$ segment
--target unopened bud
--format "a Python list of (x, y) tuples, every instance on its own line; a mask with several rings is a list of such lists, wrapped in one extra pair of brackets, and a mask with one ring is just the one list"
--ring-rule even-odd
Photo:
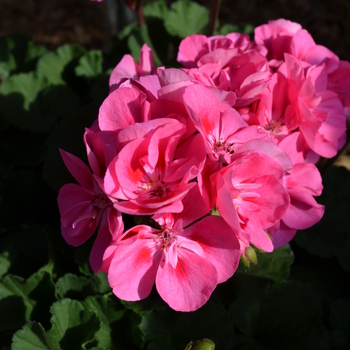
[(246, 257), (244, 256), (246, 255), (241, 255), (240, 259), (241, 261), (246, 267), (250, 267), (250, 263)]
[(248, 247), (247, 247), (245, 251), (245, 255), (248, 261), (256, 265), (257, 263), (257, 256), (255, 250), (250, 246)]
[(185, 350), (213, 350), (215, 349), (215, 345), (211, 340), (207, 339), (203, 339), (193, 342), (195, 343), (191, 342), (186, 346)]

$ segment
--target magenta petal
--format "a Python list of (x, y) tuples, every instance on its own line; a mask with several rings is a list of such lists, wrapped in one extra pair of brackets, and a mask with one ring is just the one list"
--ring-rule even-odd
[(294, 229), (305, 229), (310, 227), (314, 225), (319, 222), (322, 217), (324, 213), (324, 206), (317, 203), (311, 194), (298, 188), (294, 190), (290, 190), (288, 191), (291, 197), (291, 202), (289, 207), (283, 218), (286, 225)]
[(129, 301), (136, 301), (146, 298), (150, 293), (153, 287), (162, 253), (161, 251), (157, 250), (152, 239), (151, 229), (145, 226), (141, 226), (143, 231), (147, 231), (149, 237), (144, 239), (137, 238), (135, 242), (131, 237), (132, 243), (128, 245), (128, 239), (119, 243), (114, 254), (108, 270), (108, 280), (110, 285), (113, 289), (113, 292), (118, 298)]
[(154, 56), (151, 48), (149, 48), (147, 44), (144, 44), (141, 49), (140, 56), (140, 68), (142, 75), (147, 75), (152, 74), (153, 71), (155, 67), (154, 66)]
[(258, 150), (270, 156), (282, 165), (284, 171), (287, 171), (293, 168), (292, 163), (290, 159), (282, 149), (276, 145), (272, 141), (264, 140), (254, 139), (249, 141), (248, 141), (239, 149), (237, 153), (240, 153), (251, 150)]
[(205, 259), (214, 265), (218, 274), (218, 283), (221, 283), (225, 281), (233, 275), (237, 268), (240, 260), (240, 247), (236, 236), (233, 231), (223, 219), (222, 217), (216, 216), (208, 216), (185, 229), (185, 236), (198, 243), (202, 248), (205, 255)]
[(86, 129), (84, 136), (84, 140), (86, 147), (88, 158), (89, 163), (92, 170), (94, 174), (102, 178), (105, 174), (107, 168), (109, 164), (116, 155), (116, 148), (115, 141), (110, 132), (100, 131), (95, 133), (92, 130)]
[(182, 223), (183, 227), (188, 226), (196, 220), (206, 215), (210, 212), (210, 208), (206, 203), (201, 195), (197, 183), (187, 194), (182, 201), (185, 209), (181, 213)]
[(182, 40), (179, 46), (179, 51), (177, 57), (177, 61), (185, 67), (190, 68), (195, 68), (197, 62), (200, 57), (209, 52), (208, 44), (208, 40), (206, 36), (198, 34), (193, 35), (189, 36)]
[(217, 272), (215, 267), (210, 262), (189, 250), (182, 248), (177, 249), (178, 259), (175, 270), (169, 262), (159, 267), (156, 277), (156, 283), (157, 291), (165, 302), (172, 308), (177, 311), (195, 311), (206, 303), (215, 288), (217, 284)]
[(132, 87), (123, 87), (115, 90), (109, 94), (100, 107), (98, 121), (99, 119), (99, 126), (101, 130), (112, 131), (118, 131), (134, 123), (148, 120), (149, 103), (144, 99), (146, 99), (145, 95), (136, 88)]
[(198, 130), (202, 133), (205, 138), (209, 134), (217, 136), (219, 135), (220, 119), (220, 112), (219, 103), (217, 99), (213, 93), (205, 87), (198, 84), (187, 87), (184, 96), (184, 102), (190, 116), (194, 124)]
[(289, 227), (282, 221), (284, 220), (281, 220), (278, 222), (272, 227), (268, 230), (271, 235), (272, 241), (275, 249), (279, 248), (285, 245), (291, 241), (294, 237), (297, 231), (298, 230)]
[(131, 55), (126, 54), (128, 55), (124, 55), (120, 62), (118, 64), (113, 70), (110, 76), (109, 83), (110, 88), (113, 84), (118, 84), (122, 78), (130, 78), (137, 79), (139, 74), (139, 69), (138, 65)]
[(91, 190), (94, 188), (93, 177), (87, 165), (79, 158), (72, 154), (60, 149), (60, 152), (63, 160), (66, 166), (75, 179), (77, 180), (80, 185), (86, 188)]
[(102, 217), (99, 230), (91, 251), (89, 258), (90, 265), (93, 271), (96, 273), (100, 270), (102, 264), (102, 260), (104, 253), (108, 246), (111, 240), (111, 235), (108, 228), (107, 215), (107, 211), (105, 211)]
[(217, 174), (214, 178), (216, 189), (217, 195), (216, 202), (216, 206), (221, 215), (225, 220), (232, 228), (237, 235), (240, 231), (240, 226), (238, 216), (235, 208), (233, 202), (230, 192), (221, 174)]
[(253, 225), (249, 225), (249, 220), (248, 223), (245, 227), (243, 231), (248, 234), (249, 234), (250, 238), (249, 239), (250, 243), (251, 243), (258, 248), (263, 250), (266, 252), (272, 252), (274, 248), (273, 244), (270, 238), (266, 232), (261, 228)]

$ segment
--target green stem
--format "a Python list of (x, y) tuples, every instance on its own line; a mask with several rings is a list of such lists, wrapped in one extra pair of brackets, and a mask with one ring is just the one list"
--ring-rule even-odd
[(145, 18), (143, 12), (143, 0), (138, 0), (136, 4), (135, 10), (136, 14), (137, 22), (138, 26), (140, 27), (144, 25), (145, 25)]
[(211, 19), (208, 31), (208, 36), (213, 36), (215, 28), (215, 24), (218, 17), (221, 1), (222, 0), (213, 0), (211, 15)]

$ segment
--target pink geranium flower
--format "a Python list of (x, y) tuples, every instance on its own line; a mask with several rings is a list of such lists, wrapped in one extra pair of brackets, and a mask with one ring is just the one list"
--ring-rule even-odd
[(141, 49), (140, 53), (139, 64), (136, 62), (132, 56), (128, 54), (124, 55), (122, 59), (118, 64), (113, 70), (110, 76), (109, 83), (110, 88), (121, 83), (121, 82), (131, 78), (137, 80), (139, 80), (141, 76), (145, 76), (155, 74), (156, 70), (154, 63), (154, 56), (152, 51), (147, 44), (144, 44)]
[(235, 101), (235, 107), (249, 106), (254, 100), (258, 99), (261, 92), (265, 87), (269, 78), (269, 72), (267, 60), (260, 52), (254, 48), (254, 43), (250, 43), (248, 35), (232, 33), (225, 37), (219, 36), (210, 37), (208, 38), (202, 35), (195, 35), (185, 38), (180, 44), (178, 56), (178, 61), (186, 67), (185, 71), (193, 78), (206, 87), (212, 87), (222, 91), (230, 91), (235, 93), (238, 97)]
[(135, 301), (146, 298), (150, 293), (154, 283), (161, 297), (168, 303), (170, 307), (178, 311), (194, 311), (206, 303), (218, 283), (222, 283), (232, 276), (237, 268), (240, 257), (239, 244), (231, 229), (220, 216), (207, 216), (200, 219), (204, 215), (208, 215), (208, 209), (203, 202), (197, 188), (193, 188), (184, 199), (184, 211), (179, 214), (161, 214), (153, 217), (161, 228), (154, 228), (144, 225), (136, 226), (126, 232), (105, 251), (103, 271), (108, 271), (108, 280), (116, 296), (124, 300)]
[(313, 196), (320, 196), (323, 190), (321, 174), (313, 163), (305, 164), (303, 159), (300, 159), (300, 155), (295, 151), (295, 145), (297, 142), (287, 138), (280, 143), (280, 147), (288, 154), (293, 163), (293, 168), (285, 172), (283, 178), (283, 184), (290, 197), (290, 204), (286, 212), (280, 221), (268, 229), (272, 239), (275, 248), (281, 247), (291, 241), (295, 235), (297, 230), (304, 230), (314, 225), (319, 222), (323, 215), (325, 210), (324, 206), (317, 203)]
[(98, 272), (101, 266), (102, 261), (102, 257), (112, 238), (118, 237), (123, 232), (123, 225), (121, 213), (117, 211), (96, 181), (88, 168), (79, 158), (67, 152), (61, 150), (61, 154), (65, 164), (79, 184), (66, 184), (60, 189), (57, 200), (61, 217), (61, 231), (63, 236), (67, 243), (76, 246), (82, 245), (91, 237), (99, 225), (99, 230), (90, 254), (90, 264), (94, 272)]
[[(278, 143), (288, 136), (295, 132), (300, 132), (300, 137), (304, 139), (301, 144), (307, 147), (306, 151), (312, 150), (319, 155), (328, 158), (335, 156), (338, 150), (344, 145), (346, 126), (346, 120), (341, 103), (337, 95), (327, 89), (327, 76), (324, 65), (320, 66), (312, 66), (305, 68), (301, 67), (301, 62), (289, 54), (285, 54), (285, 61), (273, 75), (267, 88), (261, 98), (260, 102), (253, 105), (252, 110), (256, 112), (258, 118), (255, 122), (259, 123), (266, 132)], [(254, 118), (249, 121), (254, 123)]]
[[(275, 151), (278, 147), (271, 142), (254, 140), (256, 151), (250, 150), (244, 151), (244, 146), (234, 156), (230, 164), (211, 176), (212, 187), (216, 197), (215, 201), (217, 210), (225, 220), (233, 229), (239, 240), (242, 254), (243, 254), (250, 243), (263, 250), (269, 252), (273, 251), (273, 246), (271, 240), (264, 230), (272, 226), (283, 217), (289, 205), (289, 196), (282, 184), (283, 170), (283, 163), (287, 164), (289, 160), (283, 160), (283, 155)], [(265, 151), (259, 151), (259, 143), (261, 147)]]
[(275, 249), (286, 244), (293, 238), (297, 230), (303, 230), (308, 228), (320, 221), (324, 213), (324, 206), (317, 203), (313, 196), (319, 196), (323, 190), (322, 179), (315, 165), (311, 164), (306, 164), (298, 163), (284, 177), (284, 185), (290, 197), (290, 204), (286, 212), (280, 222), (278, 222), (268, 230), (272, 237), (272, 239)]
[(350, 67), (349, 62), (339, 60), (338, 56), (324, 46), (316, 44), (310, 34), (298, 24), (285, 19), (271, 20), (268, 23), (255, 28), (255, 41), (259, 47), (265, 47), (267, 51), (266, 55), (268, 59), (271, 68), (276, 69), (285, 61), (285, 52), (299, 60), (301, 65), (305, 68), (312, 66), (320, 66), (324, 65), (328, 80), (327, 90), (329, 90), (337, 93), (343, 105), (344, 113), (348, 119), (350, 116), (350, 87), (349, 83)]
[(138, 215), (149, 215), (162, 212), (181, 212), (183, 208), (181, 200), (195, 184), (188, 182), (196, 177), (204, 161), (205, 156), (204, 145), (200, 144), (196, 155), (186, 158), (174, 159), (175, 150), (181, 137), (185, 131), (186, 127), (175, 119), (164, 118), (153, 120), (143, 123), (132, 125), (124, 129), (118, 134), (117, 145), (120, 152), (113, 160), (108, 168), (104, 182), (105, 189), (112, 199), (117, 198), (125, 201), (114, 202), (114, 207), (123, 212)]

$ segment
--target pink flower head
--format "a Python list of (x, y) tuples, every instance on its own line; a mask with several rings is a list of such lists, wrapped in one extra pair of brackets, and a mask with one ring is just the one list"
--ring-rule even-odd
[(99, 128), (103, 131), (108, 131), (115, 134), (128, 126), (138, 122), (143, 122), (149, 120), (149, 112), (150, 104), (147, 100), (145, 94), (135, 87), (122, 87), (111, 92), (101, 105), (98, 118)]
[[(211, 179), (216, 195), (216, 205), (217, 209), (228, 224), (232, 227), (240, 242), (242, 255), (250, 243), (263, 250), (269, 252), (273, 250), (272, 242), (264, 230), (273, 225), (283, 217), (289, 205), (289, 196), (282, 184), (283, 168), (282, 164), (278, 158), (283, 155), (279, 154), (272, 156), (278, 147), (271, 142), (268, 146), (266, 141), (255, 141), (266, 151), (242, 151), (243, 148), (234, 156), (231, 164), (212, 175)], [(270, 156), (268, 153), (270, 148)]]
[(192, 156), (188, 158), (174, 159), (175, 150), (179, 140), (185, 131), (185, 126), (175, 119), (161, 118), (142, 123), (132, 125), (118, 133), (117, 144), (120, 151), (108, 167), (104, 183), (107, 192), (111, 198), (117, 198), (126, 200), (113, 204), (117, 209), (126, 213), (140, 215), (148, 215), (163, 212), (181, 212), (183, 208), (181, 201), (194, 184), (188, 182), (197, 176), (199, 169), (205, 157), (204, 144), (199, 148), (196, 156)]
[(328, 79), (328, 85), (326, 89), (337, 93), (342, 103), (346, 117), (350, 118), (349, 77), (350, 67), (348, 61), (340, 61), (338, 57), (332, 51), (321, 45), (317, 45), (309, 33), (298, 24), (284, 19), (279, 19), (260, 26), (255, 29), (255, 41), (259, 47), (265, 47), (267, 50), (267, 56), (270, 68), (277, 69), (285, 60), (285, 54), (287, 53), (299, 60), (301, 65), (305, 68), (312, 66), (324, 66)]
[(258, 123), (262, 126), (277, 143), (292, 133), (299, 132), (308, 150), (312, 150), (317, 154), (328, 158), (333, 157), (344, 144), (346, 125), (346, 120), (341, 103), (336, 94), (327, 89), (327, 77), (324, 65), (303, 68), (295, 57), (285, 53), (285, 63), (281, 64), (278, 71), (274, 73), (261, 101), (257, 106)]
[(283, 177), (283, 184), (290, 197), (290, 204), (286, 212), (280, 221), (268, 229), (272, 239), (275, 248), (285, 245), (293, 238), (297, 230), (304, 230), (316, 224), (322, 217), (324, 213), (324, 206), (317, 203), (313, 196), (320, 196), (323, 189), (321, 176), (318, 170), (314, 164), (310, 164), (300, 163), (300, 156), (295, 152), (293, 142), (289, 142), (281, 141), (280, 146), (288, 155), (294, 164), (292, 169), (286, 171)]
[(63, 236), (67, 243), (74, 246), (78, 246), (86, 242), (93, 234), (100, 223), (99, 231), (90, 254), (90, 264), (94, 272), (98, 272), (101, 266), (103, 253), (108, 246), (112, 238), (118, 237), (123, 232), (123, 224), (121, 215), (117, 210), (113, 208), (112, 203), (105, 194), (97, 183), (87, 166), (77, 157), (67, 152), (60, 150), (61, 154), (66, 166), (79, 184), (66, 184), (60, 190), (58, 196), (58, 204), (61, 217), (61, 231)]
[(225, 36), (217, 36), (207, 37), (203, 35), (199, 34), (194, 34), (189, 36), (182, 40), (179, 46), (179, 50), (177, 58), (177, 61), (187, 68), (194, 68), (198, 66), (197, 63), (201, 57), (220, 48), (228, 49), (233, 48), (239, 48), (244, 51), (250, 48), (255, 45), (250, 42), (249, 35), (245, 34), (237, 33), (232, 33)]
[(240, 107), (250, 105), (254, 100), (258, 99), (261, 92), (265, 87), (268, 81), (269, 76), (269, 72), (266, 58), (253, 48), (254, 46), (244, 34), (232, 33), (224, 37), (215, 37), (207, 38), (201, 35), (196, 35), (185, 38), (180, 45), (178, 56), (178, 61), (190, 69), (185, 69), (189, 75), (198, 81), (203, 85), (209, 87), (214, 87), (222, 91), (230, 91), (235, 93), (239, 97), (234, 105)]
[(230, 228), (220, 216), (207, 216), (201, 219), (201, 215), (208, 214), (208, 209), (202, 201), (198, 191), (194, 187), (184, 199), (184, 211), (179, 214), (161, 214), (153, 217), (161, 229), (152, 228), (145, 225), (136, 226), (126, 232), (106, 250), (104, 270), (108, 270), (108, 280), (116, 296), (124, 300), (135, 301), (146, 298), (150, 293), (154, 283), (161, 297), (168, 303), (170, 307), (178, 311), (194, 311), (206, 303), (218, 283), (222, 283), (232, 276), (237, 268), (240, 256), (239, 245), (235, 236)]
[(138, 65), (132, 56), (128, 54), (124, 55), (122, 59), (118, 64), (113, 70), (110, 77), (109, 82), (110, 89), (114, 85), (118, 85), (124, 80), (128, 79), (132, 79), (139, 80), (140, 77), (148, 75), (155, 74), (156, 68), (154, 65), (154, 56), (152, 50), (145, 43), (141, 49), (139, 63)]

